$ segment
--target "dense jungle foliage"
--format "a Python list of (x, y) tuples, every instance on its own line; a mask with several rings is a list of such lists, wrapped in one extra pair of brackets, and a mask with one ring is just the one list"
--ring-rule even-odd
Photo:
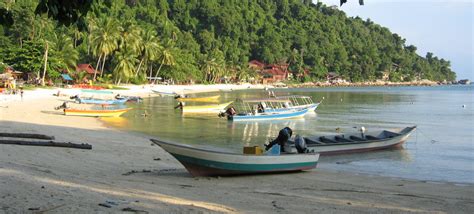
[(13, 66), (15, 70), (34, 73), (38, 76), (56, 79), (64, 69), (74, 74), (76, 64), (89, 63), (100, 71), (95, 76), (100, 82), (121, 82), (144, 83), (147, 76), (172, 79), (178, 82), (191, 82), (214, 83), (225, 77), (246, 81), (257, 74), (248, 68), (248, 62), (255, 59), (267, 63), (287, 63), (294, 74), (301, 77), (298, 81), (324, 80), (328, 72), (334, 72), (353, 82), (370, 81), (382, 78), (383, 74), (389, 74), (390, 81), (403, 81), (426, 79), (439, 81), (455, 79), (455, 73), (451, 70), (449, 61), (439, 58), (428, 52), (425, 56), (417, 55), (415, 46), (406, 44), (401, 36), (369, 20), (347, 17), (344, 12), (320, 3), (315, 4), (308, 0), (130, 0), (73, 0), (69, 1), (49, 0), (2, 0), (0, 4), (0, 67)]

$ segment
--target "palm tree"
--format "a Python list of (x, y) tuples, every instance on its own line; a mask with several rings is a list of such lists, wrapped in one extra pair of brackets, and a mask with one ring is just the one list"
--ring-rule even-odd
[(165, 47), (161, 49), (160, 56), (159, 58), (161, 62), (156, 74), (155, 73), (155, 78), (153, 82), (154, 83), (156, 82), (156, 78), (157, 78), (163, 65), (171, 66), (175, 65), (175, 61), (174, 56), (170, 47)]
[[(143, 63), (145, 64), (145, 68), (148, 63), (149, 62), (154, 60), (158, 58), (158, 56), (162, 50), (163, 48), (159, 42), (159, 40), (156, 35), (156, 31), (152, 30), (145, 30), (142, 36), (141, 49), (141, 59), (135, 74), (135, 76), (137, 76)], [(145, 69), (145, 73), (146, 71), (148, 69)]]
[(102, 75), (107, 56), (114, 52), (118, 47), (118, 42), (120, 38), (121, 27), (118, 22), (114, 19), (110, 18), (105, 18), (107, 19), (99, 20), (99, 22), (91, 21), (90, 24), (91, 31), (90, 36), (90, 42), (94, 56), (99, 56), (94, 75), (94, 81), (96, 78), (98, 67), (102, 59), (102, 68), (101, 73)]
[(136, 56), (132, 54), (130, 50), (126, 49), (123, 49), (116, 53), (114, 58), (116, 61), (116, 65), (114, 70), (113, 71), (116, 80), (116, 84), (120, 84), (121, 80), (130, 78), (133, 74), (133, 70), (138, 60), (137, 60)]
[(76, 65), (77, 61), (79, 58), (79, 53), (74, 47), (74, 42), (72, 38), (65, 34), (61, 34), (59, 35), (55, 35), (54, 42), (54, 49), (56, 50), (55, 55), (60, 65), (63, 66), (69, 70), (69, 68), (74, 68)]

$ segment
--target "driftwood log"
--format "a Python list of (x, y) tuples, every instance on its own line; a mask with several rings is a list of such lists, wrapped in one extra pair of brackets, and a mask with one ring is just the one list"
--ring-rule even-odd
[(12, 140), (8, 140), (0, 139), (0, 144), (8, 144), (19, 145), (38, 146), (42, 146), (61, 147), (73, 148), (82, 149), (92, 149), (92, 145), (88, 144), (78, 144), (67, 142), (69, 143), (64, 142), (44, 141), (32, 141)]
[(25, 138), (40, 139), (49, 140), (53, 140), (56, 138), (53, 136), (49, 136), (41, 134), (22, 133), (21, 133), (0, 133), (0, 137), (4, 137), (21, 138)]

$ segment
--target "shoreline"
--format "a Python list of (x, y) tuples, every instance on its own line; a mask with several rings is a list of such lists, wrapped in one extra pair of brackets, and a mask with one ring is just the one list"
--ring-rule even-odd
[[(26, 91), (22, 102), (18, 96), (6, 101), (0, 98), (0, 107), (1, 129), (5, 132), (23, 132), (54, 135), (57, 141), (92, 144), (94, 149), (88, 150), (10, 145), (0, 145), (0, 211), (11, 213), (49, 210), (53, 213), (78, 212), (82, 213), (111, 212), (119, 212), (126, 208), (131, 208), (150, 212), (179, 213), (183, 212), (228, 213), (273, 213), (277, 212), (292, 213), (343, 212), (363, 213), (368, 212), (432, 212), (441, 213), (445, 212), (468, 213), (474, 209), (474, 185), (445, 182), (434, 182), (328, 170), (317, 169), (299, 173), (263, 175), (259, 176), (192, 178), (183, 167), (173, 157), (157, 146), (153, 146), (145, 134), (127, 132), (108, 127), (99, 118), (67, 117), (52, 110), (65, 98), (51, 96), (58, 89), (41, 89), (37, 91)], [(126, 90), (132, 93), (145, 95), (149, 94), (146, 88)], [(110, 202), (110, 209), (97, 204)]]

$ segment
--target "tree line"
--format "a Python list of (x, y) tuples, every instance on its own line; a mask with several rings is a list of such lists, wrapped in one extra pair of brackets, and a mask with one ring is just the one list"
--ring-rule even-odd
[(248, 68), (248, 62), (254, 59), (267, 63), (285, 63), (300, 81), (314, 81), (324, 79), (329, 72), (333, 72), (353, 82), (377, 80), (387, 73), (391, 81), (408, 81), (418, 79), (426, 79), (438, 81), (456, 79), (455, 73), (451, 70), (449, 61), (436, 57), (432, 52), (420, 57), (416, 52), (416, 46), (408, 45), (401, 36), (367, 19), (347, 17), (344, 12), (320, 3), (315, 4), (308, 0), (210, 0), (206, 1), (188, 0), (74, 0), (59, 4), (46, 0), (6, 0), (0, 3), (0, 66), (12, 66), (17, 70), (34, 73), (39, 77), (57, 79), (62, 71), (67, 70), (73, 75), (77, 63), (91, 63), (98, 72), (93, 77), (99, 81), (119, 83), (123, 82), (144, 83), (147, 77), (160, 77), (181, 82), (215, 83), (225, 77), (245, 81), (258, 75)]

